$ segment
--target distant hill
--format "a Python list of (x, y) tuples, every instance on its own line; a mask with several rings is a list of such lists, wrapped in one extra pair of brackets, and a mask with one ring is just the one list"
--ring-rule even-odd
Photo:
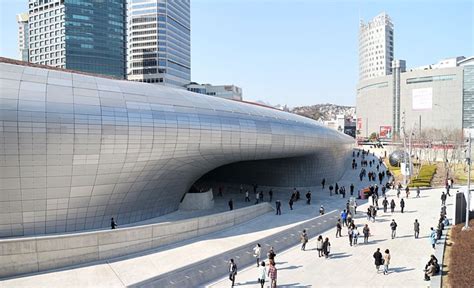
[(316, 120), (321, 121), (327, 121), (336, 119), (336, 116), (339, 115), (352, 116), (350, 117), (355, 118), (355, 107), (349, 106), (343, 106), (332, 104), (326, 103), (328, 104), (319, 104), (308, 106), (295, 107), (289, 110), (291, 112), (303, 116)]

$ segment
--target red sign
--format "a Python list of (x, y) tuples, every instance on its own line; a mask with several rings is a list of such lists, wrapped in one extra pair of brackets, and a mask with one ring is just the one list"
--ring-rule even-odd
[(362, 118), (357, 118), (357, 130), (361, 130), (362, 128)]
[(392, 138), (392, 126), (380, 126), (380, 130), (379, 137), (382, 138)]

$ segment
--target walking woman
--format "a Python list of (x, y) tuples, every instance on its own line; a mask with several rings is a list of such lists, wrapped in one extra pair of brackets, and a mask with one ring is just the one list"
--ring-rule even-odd
[(324, 243), (322, 235), (318, 235), (320, 236), (317, 239), (317, 245), (316, 245), (318, 253), (318, 257), (320, 257), (324, 256), (323, 253), (323, 241)]
[(330, 249), (331, 244), (330, 243), (328, 238), (326, 237), (324, 242), (323, 245), (323, 251), (326, 259), (327, 258), (329, 257)]
[(375, 262), (374, 262), (376, 267), (377, 273), (379, 272), (379, 268), (382, 264), (383, 266), (383, 257), (380, 251), (380, 248), (377, 248), (377, 250), (373, 255)]
[(258, 276), (258, 282), (260, 283), (261, 287), (262, 288), (263, 288), (266, 280), (266, 276), (267, 272), (264, 261), (262, 261), (261, 264), (260, 270)]
[(384, 263), (383, 261), (384, 267), (384, 275), (387, 275), (388, 273), (388, 269), (390, 262), (391, 256), (389, 250), (390, 249), (386, 249), (384, 255), (383, 260), (384, 258)]
[(254, 248), (253, 247), (254, 255), (255, 259), (256, 257), (257, 267), (259, 267), (259, 266), (261, 255), (261, 246), (258, 242)]
[(363, 229), (364, 240), (364, 244), (367, 244), (368, 243), (368, 239), (370, 234), (370, 230), (368, 226), (368, 224), (365, 224), (364, 228)]

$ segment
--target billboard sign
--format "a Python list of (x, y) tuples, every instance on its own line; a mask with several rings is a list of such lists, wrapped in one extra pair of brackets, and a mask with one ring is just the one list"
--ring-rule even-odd
[(432, 109), (432, 87), (431, 87), (426, 88), (412, 89), (412, 109), (415, 110), (428, 110)]
[(392, 126), (380, 126), (379, 135), (380, 138), (392, 138)]

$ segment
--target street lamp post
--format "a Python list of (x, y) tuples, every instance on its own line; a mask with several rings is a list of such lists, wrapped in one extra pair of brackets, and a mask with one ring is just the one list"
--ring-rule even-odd
[(469, 141), (468, 155), (467, 159), (469, 167), (468, 170), (468, 179), (467, 190), (465, 195), (466, 201), (466, 217), (465, 226), (461, 229), (464, 231), (470, 230), (469, 224), (470, 200), (470, 190), (471, 170), (471, 135), (469, 131), (469, 136), (468, 143)]

